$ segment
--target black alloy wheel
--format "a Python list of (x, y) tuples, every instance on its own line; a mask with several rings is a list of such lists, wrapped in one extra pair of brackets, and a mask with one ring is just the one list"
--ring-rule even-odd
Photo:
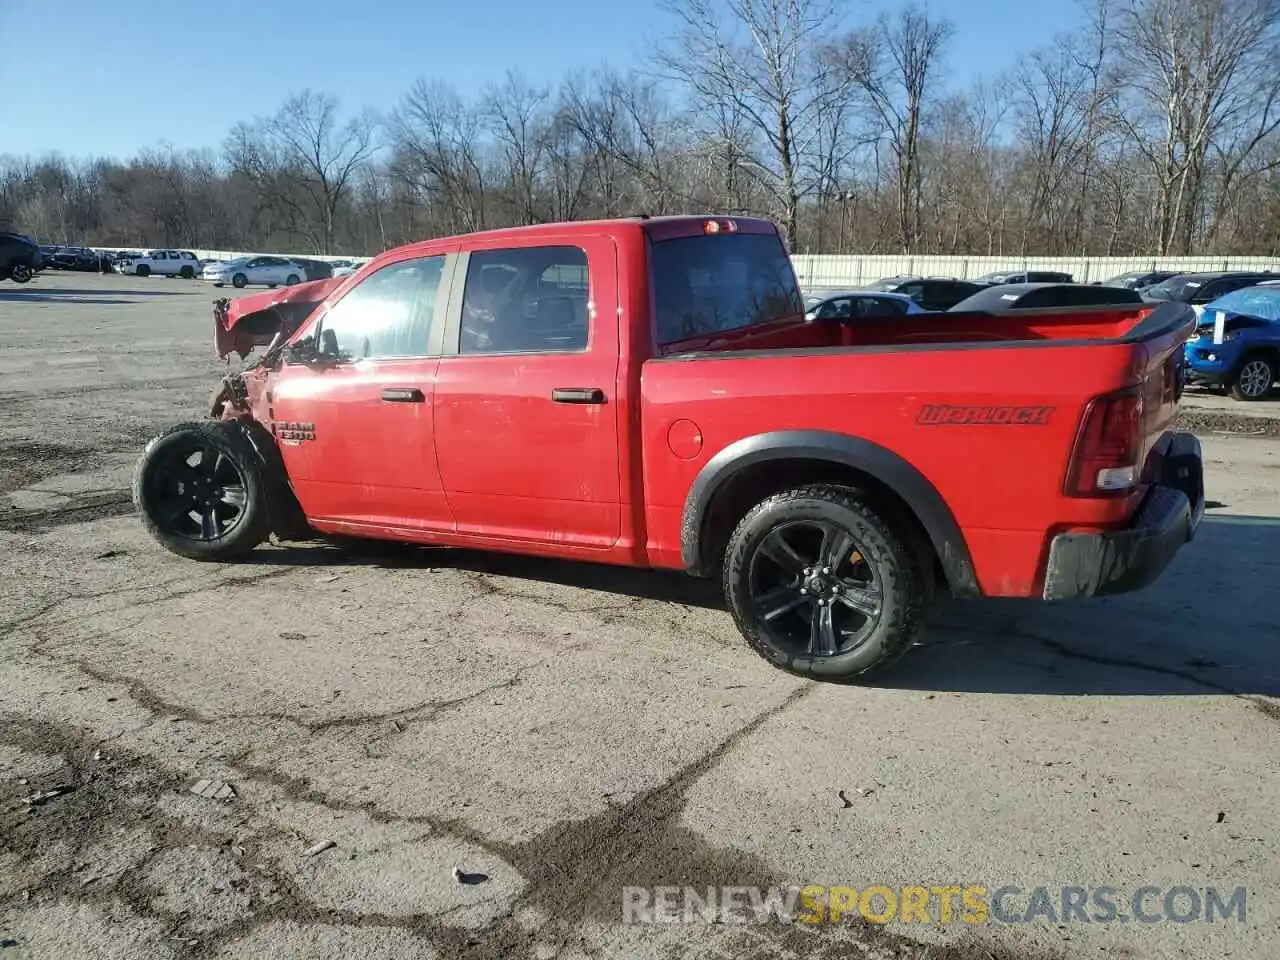
[(849, 530), (831, 520), (798, 520), (776, 526), (762, 539), (751, 561), (749, 575), (756, 614), (777, 643), (799, 656), (828, 657), (854, 649), (873, 633), (883, 610), (884, 601), (881, 580)]

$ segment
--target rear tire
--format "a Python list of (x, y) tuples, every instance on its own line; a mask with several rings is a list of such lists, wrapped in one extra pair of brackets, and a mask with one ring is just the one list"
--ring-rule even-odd
[(815, 485), (775, 494), (749, 511), (730, 537), (722, 570), (722, 586), (732, 615), (747, 644), (775, 667), (797, 675), (822, 680), (847, 682), (886, 670), (921, 636), (929, 593), (927, 571), (911, 536), (888, 518), (895, 516), (858, 490), (834, 485)]
[(286, 286), (290, 286), (297, 285), (300, 281), (299, 277), (295, 274), (291, 274), (287, 276), (285, 283)]
[(170, 552), (194, 560), (223, 561), (245, 555), (266, 539), (271, 530), (266, 484), (259, 457), (235, 424), (205, 420), (177, 425), (149, 441), (135, 468), (132, 487), (133, 499), (147, 533)]
[(1275, 362), (1269, 357), (1255, 354), (1246, 357), (1234, 377), (1230, 389), (1231, 396), (1238, 401), (1257, 401), (1266, 399), (1270, 394), (1276, 378)]

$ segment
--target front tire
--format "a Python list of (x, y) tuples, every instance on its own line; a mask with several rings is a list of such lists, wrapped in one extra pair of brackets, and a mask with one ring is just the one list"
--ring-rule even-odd
[(1273, 360), (1266, 356), (1254, 355), (1247, 356), (1235, 376), (1230, 389), (1231, 396), (1238, 401), (1257, 401), (1266, 399), (1270, 394), (1272, 386), (1276, 379), (1276, 368)]
[(144, 278), (150, 276), (151, 272), (150, 267), (144, 264), (137, 267), (135, 272), (138, 277), (142, 277)]
[(845, 682), (887, 669), (921, 636), (929, 591), (922, 556), (911, 547), (912, 540), (889, 519), (894, 514), (877, 508), (873, 500), (855, 489), (833, 485), (815, 485), (773, 495), (749, 511), (729, 538), (721, 579), (731, 614), (748, 645), (775, 667), (808, 678)]
[(189, 559), (215, 561), (230, 560), (250, 552), (271, 534), (266, 484), (257, 454), (235, 425), (216, 421), (179, 424), (149, 441), (135, 469), (132, 487), (133, 499), (147, 533), (169, 551)]
[(180, 271), (180, 276), (184, 279), (193, 279), (195, 275), (194, 269), (189, 266), (183, 266)]
[(33, 270), (28, 264), (14, 264), (10, 270), (10, 279), (19, 284), (23, 284), (29, 282), (33, 276)]
[(245, 274), (241, 273), (236, 273), (232, 279), (232, 286), (238, 289), (243, 288), (247, 285), (247, 278)]

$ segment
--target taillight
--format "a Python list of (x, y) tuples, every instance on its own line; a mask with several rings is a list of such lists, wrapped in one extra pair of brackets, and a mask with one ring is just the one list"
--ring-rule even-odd
[(1064, 491), (1068, 496), (1081, 497), (1113, 496), (1126, 493), (1137, 484), (1140, 470), (1139, 459), (1143, 434), (1143, 406), (1142, 391), (1137, 387), (1097, 397), (1090, 401), (1084, 413), (1073, 450)]

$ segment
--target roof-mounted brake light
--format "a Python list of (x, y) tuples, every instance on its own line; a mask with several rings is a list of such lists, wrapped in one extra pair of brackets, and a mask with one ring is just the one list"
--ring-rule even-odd
[(704, 221), (704, 233), (711, 234), (726, 232), (732, 233), (737, 231), (738, 227), (735, 221), (727, 219), (722, 220), (708, 220)]

